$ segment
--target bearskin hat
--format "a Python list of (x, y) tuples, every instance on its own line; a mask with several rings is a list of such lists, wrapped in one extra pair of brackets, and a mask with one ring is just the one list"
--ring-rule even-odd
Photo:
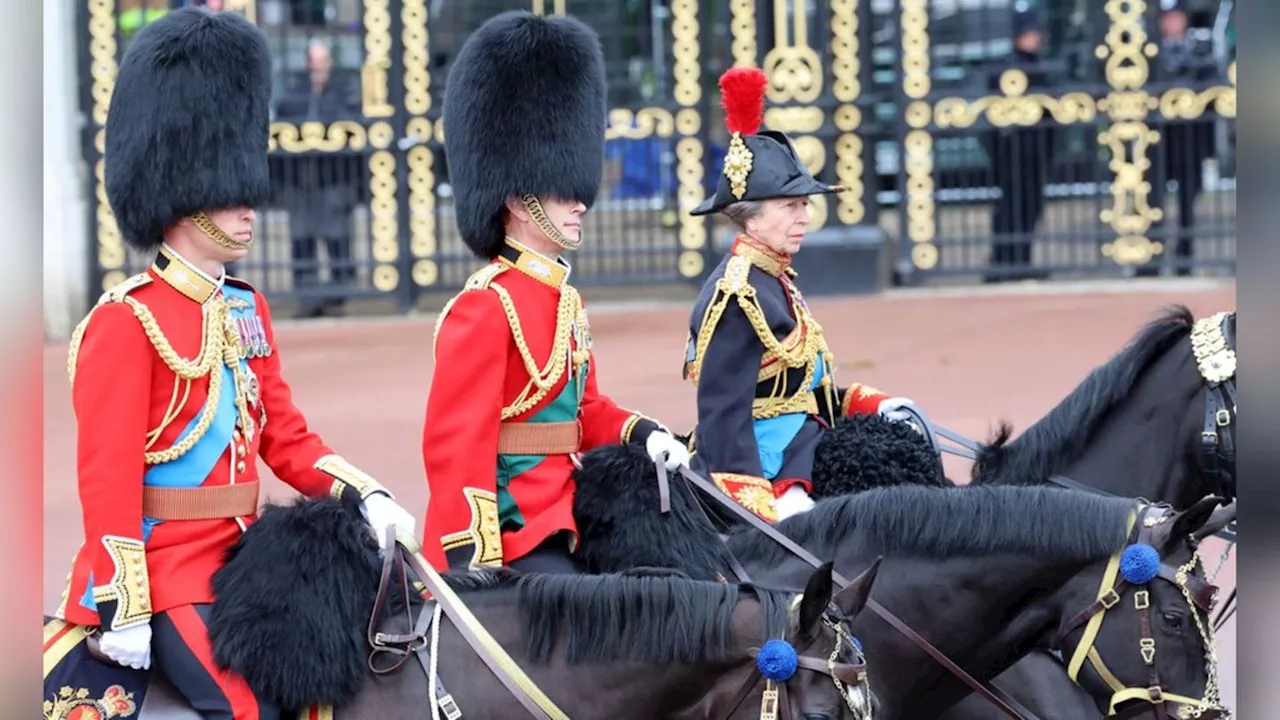
[(444, 144), (454, 196), (456, 220), (461, 236), (473, 253), (486, 260), (496, 257), (504, 241), (503, 212), (506, 199), (524, 194), (580, 201), (590, 207), (599, 191), (603, 170), (607, 104), (603, 52), (596, 32), (579, 20), (566, 16), (541, 16), (525, 11), (511, 11), (495, 16), (470, 35), (458, 53), (448, 77), (443, 110)]
[(842, 192), (844, 188), (828, 184), (815, 179), (804, 164), (789, 138), (781, 132), (759, 130), (764, 114), (764, 98), (768, 80), (763, 71), (758, 68), (733, 67), (723, 73), (719, 81), (725, 113), (725, 123), (732, 136), (715, 192), (689, 214), (696, 216), (717, 212), (735, 202)]
[(238, 206), (256, 206), (266, 201), (270, 192), (267, 160), (271, 62), (265, 34), (237, 12), (214, 13), (203, 7), (186, 7), (170, 12), (143, 28), (131, 43), (121, 63), (111, 99), (105, 129), (105, 191), (125, 243), (142, 252), (154, 251), (162, 241), (164, 232), (182, 217), (204, 210)]

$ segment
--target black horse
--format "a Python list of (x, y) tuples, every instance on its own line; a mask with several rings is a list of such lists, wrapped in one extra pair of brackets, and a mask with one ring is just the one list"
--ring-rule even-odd
[[(991, 442), (978, 451), (972, 477), (974, 485), (1076, 483), (1116, 496), (1148, 498), (1183, 510), (1208, 493), (1234, 500), (1236, 496), (1234, 442), (1236, 413), (1234, 367), (1235, 313), (1197, 321), (1187, 308), (1174, 305), (1144, 327), (1124, 349), (1094, 371), (1058, 405), (1011, 443), (1011, 428), (1004, 424)], [(1099, 716), (1087, 695), (1064, 674), (1061, 661), (1039, 649), (997, 679), (997, 683), (1045, 720), (1076, 720)], [(981, 698), (967, 698), (943, 716), (947, 720), (994, 720), (1002, 716)], [(1106, 681), (1088, 669), (1080, 680), (1097, 688)], [(1214, 344), (1226, 362), (1214, 369)], [(841, 447), (855, 447), (854, 442), (842, 442)], [(843, 454), (832, 449), (833, 459)], [(913, 457), (895, 452), (900, 459)]]
[[(931, 487), (909, 484), (821, 500), (814, 509), (778, 524), (777, 529), (817, 557), (834, 561), (837, 571), (855, 570), (877, 555), (886, 558), (872, 597), (979, 680), (990, 680), (1040, 644), (1055, 639), (1055, 629), (1069, 626), (1071, 619), (1097, 599), (1108, 563), (1115, 563), (1133, 536), (1125, 531), (1132, 514), (1147, 506), (1134, 501), (1051, 487)], [(575, 511), (583, 534), (582, 557), (598, 572), (636, 564), (664, 564), (700, 577), (732, 577), (731, 553), (754, 580), (792, 587), (813, 568), (753, 528), (733, 528), (723, 545), (714, 528), (699, 516), (695, 500), (678, 481), (671, 485), (671, 512), (654, 521), (658, 492), (650, 479), (638, 485), (628, 478), (653, 477), (653, 465), (640, 451), (610, 446), (586, 455), (579, 476)], [(1187, 656), (1204, 657), (1206, 640), (1191, 618), (1203, 615), (1209, 602), (1200, 571), (1187, 565), (1195, 555), (1191, 534), (1218, 530), (1232, 518), (1224, 512), (1210, 518), (1220, 499), (1210, 497), (1154, 526), (1150, 541), (1166, 568), (1187, 568), (1194, 612), (1177, 584), (1157, 577), (1141, 590), (1153, 618), (1162, 618), (1157, 629), (1161, 649), (1149, 667), (1133, 649), (1131, 638), (1140, 637), (1141, 614), (1132, 610), (1135, 592), (1124, 595), (1123, 611), (1108, 612), (1100, 630), (1091, 633), (1091, 645), (1111, 672), (1129, 687), (1146, 687), (1150, 669), (1157, 669), (1164, 691), (1197, 700), (1207, 696), (1208, 671), (1205, 663), (1186, 663)], [(884, 708), (878, 717), (924, 718), (935, 717), (970, 691), (895, 630), (864, 613), (855, 625), (878, 669), (876, 690)], [(1113, 699), (1110, 688), (1091, 688), (1094, 700), (1104, 707)], [(611, 509), (586, 506), (606, 495), (616, 498)], [(1061, 643), (1074, 649), (1081, 635), (1069, 633)], [(620, 495), (621, 485), (630, 483), (633, 492)]]
[[(776, 678), (780, 699), (792, 717), (842, 718), (857, 706), (867, 717), (874, 708), (857, 643), (846, 629), (864, 604), (879, 565), (874, 557), (850, 586), (834, 592), (830, 564), (806, 575), (803, 595), (751, 585), (701, 581), (660, 570), (596, 576), (527, 575), (508, 570), (443, 576), (478, 620), (548, 697), (573, 718), (759, 718), (765, 688), (763, 656), (783, 638), (793, 649), (789, 679)], [(467, 719), (519, 718), (523, 713), (447, 616), (436, 616), (408, 653), (387, 650), (371, 655), (366, 630), (372, 616), (382, 633), (407, 634), (433, 609), (391, 574), (385, 614), (376, 612), (381, 569), (377, 546), (356, 510), (328, 501), (301, 500), (290, 506), (268, 506), (229, 553), (227, 564), (215, 575), (210, 634), (217, 662), (243, 675), (251, 687), (282, 707), (297, 710), (319, 705), (337, 707), (336, 718), (430, 717), (432, 688), (428, 667), (435, 663), (441, 684), (436, 695), (448, 694)], [(371, 667), (384, 668), (399, 655), (405, 662), (390, 672), (369, 673)]]
[[(1047, 415), (1012, 442), (1012, 428), (1003, 423), (990, 443), (978, 450), (971, 483), (976, 486), (1064, 484), (1124, 497), (1142, 497), (1182, 510), (1209, 493), (1235, 500), (1234, 455), (1235, 391), (1234, 370), (1235, 314), (1228, 313), (1199, 321), (1183, 306), (1166, 308), (1109, 361), (1097, 368)], [(832, 497), (895, 484), (949, 485), (937, 454), (912, 429), (872, 417), (842, 418), (824, 437), (817, 450), (814, 469), (814, 497)], [(1069, 679), (1060, 660), (1045, 649), (1034, 650), (996, 681), (1045, 720), (1100, 717), (1092, 697)], [(943, 716), (949, 720), (983, 720), (1004, 717), (983, 698), (969, 697)], [(1087, 666), (1080, 679), (1097, 689), (1104, 681)], [(601, 546), (595, 552), (612, 552), (614, 548)]]
[[(971, 481), (973, 486), (1061, 484), (1126, 497), (1143, 497), (1182, 510), (1209, 493), (1234, 501), (1236, 494), (1234, 451), (1236, 421), (1234, 363), (1236, 327), (1234, 312), (1197, 320), (1186, 307), (1172, 305), (1143, 327), (1122, 350), (1090, 373), (1066, 398), (1014, 440), (1010, 425), (1002, 423), (991, 442), (977, 450)], [(948, 485), (936, 453), (912, 430), (871, 417), (844, 418), (824, 438), (815, 457), (815, 496), (828, 497), (899, 483)], [(1044, 649), (1037, 649), (998, 678), (996, 683), (1045, 720), (1076, 720), (1101, 717), (1090, 696), (1068, 678), (1062, 661)], [(947, 720), (994, 720), (1004, 716), (981, 697), (969, 697), (942, 716)], [(1097, 687), (1105, 681), (1087, 668), (1081, 680)]]

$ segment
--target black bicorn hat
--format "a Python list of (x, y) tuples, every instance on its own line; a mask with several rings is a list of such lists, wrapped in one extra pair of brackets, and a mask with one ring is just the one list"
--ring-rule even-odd
[(717, 212), (736, 202), (843, 192), (843, 187), (827, 184), (813, 177), (786, 135), (776, 131), (759, 131), (764, 112), (764, 94), (769, 80), (759, 68), (729, 68), (719, 80), (726, 117), (726, 125), (732, 136), (715, 193), (690, 212), (695, 216)]
[(271, 60), (265, 34), (238, 12), (216, 13), (202, 7), (186, 7), (170, 12), (144, 27), (134, 38), (121, 62), (109, 106), (105, 128), (104, 179), (106, 195), (125, 243), (142, 252), (157, 250), (167, 229), (183, 217), (210, 209), (260, 205), (269, 199), (268, 151), (271, 85)]
[(448, 77), (443, 109), (444, 143), (453, 193), (456, 223), (463, 240), (476, 256), (492, 260), (504, 244), (503, 214), (507, 198), (528, 195), (580, 201), (589, 207), (595, 202), (602, 180), (607, 112), (605, 65), (600, 39), (593, 29), (571, 16), (544, 16), (518, 10), (495, 15), (469, 36), (458, 53)]

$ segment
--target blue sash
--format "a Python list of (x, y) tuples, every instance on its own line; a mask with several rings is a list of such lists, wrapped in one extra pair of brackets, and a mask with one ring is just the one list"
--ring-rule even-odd
[[(791, 413), (771, 418), (753, 421), (753, 427), (764, 479), (773, 480), (782, 468), (785, 450), (798, 433), (808, 417), (808, 413)], [(815, 373), (809, 390), (816, 391), (826, 373), (822, 355), (815, 357)]]

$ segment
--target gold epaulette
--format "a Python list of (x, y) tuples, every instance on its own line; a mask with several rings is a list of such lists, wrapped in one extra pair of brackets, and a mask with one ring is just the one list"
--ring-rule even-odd
[(132, 292), (150, 283), (153, 279), (150, 274), (143, 272), (134, 275), (119, 283), (102, 293), (95, 304), (73, 330), (69, 343), (67, 366), (68, 375), (70, 382), (74, 383), (78, 353), (86, 330), (95, 310), (99, 307), (112, 302), (121, 302)]
[(772, 340), (772, 331), (763, 320), (763, 311), (756, 296), (756, 291), (750, 282), (750, 271), (752, 266), (748, 258), (738, 255), (729, 256), (723, 275), (715, 281), (713, 294), (705, 310), (698, 331), (693, 359), (689, 364), (689, 376), (696, 382), (700, 376), (703, 359), (720, 320), (730, 300), (736, 298), (762, 343), (766, 343), (765, 336)]
[(509, 268), (499, 263), (489, 263), (472, 273), (465, 282), (463, 288), (445, 304), (439, 314), (433, 330), (433, 360), (435, 356), (435, 350), (439, 332), (445, 319), (453, 306), (462, 295), (469, 291), (485, 289), (489, 287), (493, 280)]

